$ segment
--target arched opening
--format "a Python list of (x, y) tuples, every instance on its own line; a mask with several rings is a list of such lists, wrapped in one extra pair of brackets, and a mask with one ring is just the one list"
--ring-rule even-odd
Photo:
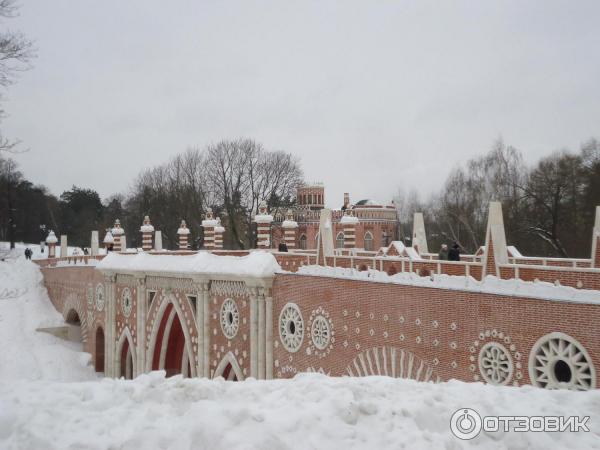
[(120, 361), (120, 372), (119, 376), (126, 379), (133, 379), (133, 359), (131, 349), (129, 345), (129, 340), (125, 339), (121, 350)]
[(154, 345), (154, 349), (152, 363), (152, 370), (165, 370), (167, 377), (179, 374), (186, 376), (190, 376), (193, 374), (190, 360), (186, 350), (186, 340), (182, 325), (176, 310), (174, 308), (172, 303), (169, 303), (164, 311)]
[(302, 234), (299, 239), (299, 248), (303, 250), (305, 250), (307, 247), (307, 238), (305, 234)]
[(364, 236), (364, 249), (367, 251), (373, 251), (373, 236), (371, 232), (367, 231)]
[(336, 236), (336, 248), (344, 248), (344, 234), (343, 232), (339, 232)]
[(105, 368), (105, 341), (104, 332), (102, 327), (98, 327), (96, 331), (95, 342), (95, 368), (96, 372), (104, 373)]
[(215, 370), (213, 378), (222, 377), (228, 381), (243, 381), (244, 378), (243, 373), (234, 355), (229, 351), (223, 358)]
[(79, 343), (82, 341), (81, 322), (79, 315), (75, 309), (70, 309), (66, 316), (66, 322), (68, 325), (68, 338), (70, 341)]

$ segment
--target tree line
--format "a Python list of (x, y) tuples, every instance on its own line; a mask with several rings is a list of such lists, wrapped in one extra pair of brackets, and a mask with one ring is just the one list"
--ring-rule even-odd
[(488, 153), (470, 160), (463, 166), (454, 168), (448, 176), (440, 192), (423, 201), (415, 190), (407, 191), (399, 190), (395, 201), (399, 211), (401, 236), (409, 238), (413, 211), (424, 211), (431, 251), (436, 251), (442, 243), (456, 242), (467, 252), (472, 253), (485, 243), (488, 203), (495, 200), (502, 202), (508, 245), (514, 245), (522, 253), (528, 255), (589, 258), (596, 205), (600, 205), (600, 141), (592, 138), (583, 144), (577, 153), (566, 150), (557, 151), (528, 167), (524, 162), (522, 152), (500, 140), (496, 141)]
[(270, 151), (251, 139), (237, 139), (218, 142), (201, 149), (191, 149), (158, 166), (143, 170), (134, 181), (129, 192), (111, 196), (103, 201), (95, 190), (75, 186), (56, 198), (46, 188), (29, 182), (19, 170), (14, 160), (0, 156), (0, 241), (40, 242), (51, 228), (58, 234), (67, 234), (69, 245), (90, 246), (90, 230), (101, 230), (101, 240), (104, 231), (112, 227), (114, 220), (118, 218), (125, 229), (128, 246), (141, 247), (140, 225), (144, 216), (149, 215), (156, 230), (161, 230), (164, 248), (177, 248), (178, 237), (176, 233), (182, 220), (186, 220), (191, 233), (189, 238), (192, 248), (200, 248), (203, 244), (202, 221), (209, 207), (225, 226), (224, 245), (232, 249), (243, 249), (255, 246), (255, 227), (251, 219), (264, 199), (272, 211), (284, 210), (293, 205), (296, 189), (303, 181), (303, 174), (298, 159), (283, 151)]

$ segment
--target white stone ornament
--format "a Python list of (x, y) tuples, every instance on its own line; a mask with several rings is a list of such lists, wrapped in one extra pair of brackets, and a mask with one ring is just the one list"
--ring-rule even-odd
[(133, 301), (131, 292), (129, 288), (124, 288), (121, 297), (121, 305), (122, 311), (125, 317), (129, 317), (131, 313), (133, 305)]
[(480, 349), (478, 361), (480, 374), (487, 383), (497, 385), (506, 385), (511, 381), (514, 369), (512, 358), (508, 350), (501, 344), (497, 342), (488, 342)]
[(531, 382), (534, 386), (550, 389), (588, 390), (596, 388), (596, 371), (589, 353), (578, 341), (570, 336), (560, 332), (555, 332), (546, 335), (539, 339), (533, 346), (529, 356), (529, 374)]
[(279, 331), (280, 339), (285, 349), (289, 352), (293, 353), (298, 351), (302, 344), (304, 336), (304, 325), (302, 316), (300, 310), (296, 304), (289, 303), (285, 305), (280, 314), (279, 321)]
[(96, 308), (98, 312), (103, 311), (105, 303), (104, 292), (104, 287), (102, 283), (99, 283), (96, 288)]
[(220, 314), (220, 320), (221, 328), (225, 336), (229, 339), (231, 339), (235, 337), (239, 329), (239, 321), (240, 317), (237, 305), (234, 300), (227, 298), (223, 303), (221, 307)]
[(331, 331), (330, 327), (329, 322), (324, 316), (318, 315), (313, 319), (311, 327), (311, 335), (312, 341), (316, 348), (320, 350), (326, 349), (329, 344), (331, 340)]

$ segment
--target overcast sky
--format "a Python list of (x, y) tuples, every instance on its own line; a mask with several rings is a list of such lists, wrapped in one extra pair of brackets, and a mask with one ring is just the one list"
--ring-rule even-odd
[(399, 186), (417, 188), (426, 196), (440, 187), (451, 168), (487, 150), (498, 136), (523, 151), (528, 163), (559, 148), (578, 149), (582, 141), (600, 134), (600, 1), (470, 1), (466, 2), (386, 1), (149, 1), (23, 0), (20, 17), (4, 23), (36, 40), (39, 57), (9, 92), (4, 107), (10, 115), (1, 125), (7, 135), (21, 139), (30, 152), (16, 156), (27, 177), (59, 194), (73, 184), (96, 189), (103, 197), (127, 190), (139, 169), (162, 162), (191, 146), (201, 146), (224, 138), (251, 137), (270, 149), (281, 149), (300, 156), (306, 179), (325, 182), (328, 205), (338, 207), (346, 190), (354, 201), (366, 197), (388, 202)]

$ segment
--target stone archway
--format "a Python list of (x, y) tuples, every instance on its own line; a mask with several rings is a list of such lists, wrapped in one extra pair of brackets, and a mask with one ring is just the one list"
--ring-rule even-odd
[(116, 364), (116, 371), (117, 376), (127, 379), (133, 379), (135, 376), (135, 372), (136, 350), (132, 336), (128, 328), (126, 328), (122, 334), (117, 345)]
[(96, 331), (95, 336), (95, 357), (94, 359), (96, 372), (104, 373), (105, 369), (105, 338), (103, 328), (99, 326)]
[(226, 380), (231, 381), (243, 381), (244, 379), (243, 373), (235, 357), (232, 352), (228, 352), (223, 358), (215, 370), (213, 378), (222, 377)]
[(66, 312), (65, 317), (65, 321), (68, 326), (68, 339), (69, 341), (81, 343), (82, 341), (82, 326), (81, 319), (77, 311), (73, 307)]
[(149, 349), (147, 366), (148, 370), (165, 370), (167, 377), (179, 374), (186, 376), (195, 376), (196, 372), (192, 350), (191, 339), (189, 331), (182, 320), (183, 314), (179, 306), (172, 298), (168, 298), (160, 307), (153, 328), (150, 339), (151, 345)]

